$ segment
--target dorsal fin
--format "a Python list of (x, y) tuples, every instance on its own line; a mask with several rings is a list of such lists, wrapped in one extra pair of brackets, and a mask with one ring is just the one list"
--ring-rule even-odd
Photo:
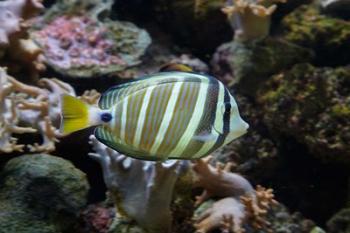
[(124, 84), (119, 85), (112, 87), (103, 93), (99, 101), (99, 107), (102, 109), (108, 109), (117, 103), (131, 93), (134, 93), (142, 89), (155, 85), (180, 81), (196, 81), (192, 78), (198, 78), (198, 80), (205, 78), (211, 78), (210, 76), (206, 76), (198, 74), (187, 72), (162, 72), (160, 73), (154, 74), (143, 77)]

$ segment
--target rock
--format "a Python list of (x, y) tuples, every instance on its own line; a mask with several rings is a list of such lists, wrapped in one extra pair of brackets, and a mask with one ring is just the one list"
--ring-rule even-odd
[(259, 93), (258, 101), (262, 104), (264, 113), (264, 121), (270, 130), (275, 135), (277, 139), (283, 136), (293, 137), (297, 141), (307, 147), (312, 154), (325, 161), (340, 162), (350, 163), (350, 147), (348, 143), (350, 139), (349, 129), (350, 103), (349, 91), (350, 79), (350, 69), (341, 67), (337, 68), (317, 68), (307, 64), (301, 64), (295, 66), (289, 71), (273, 77), (267, 84), (264, 90)]
[(314, 222), (310, 220), (303, 217), (300, 213), (296, 212), (294, 213), (290, 213), (284, 205), (280, 204), (272, 208), (268, 215), (268, 219), (271, 223), (270, 229), (271, 227), (272, 231), (272, 232), (287, 233), (311, 233), (311, 232), (316, 226)]
[(350, 231), (350, 208), (345, 208), (343, 209), (342, 209), (333, 216), (327, 223), (328, 229), (330, 233), (349, 233)]
[(312, 52), (309, 50), (285, 41), (268, 38), (258, 42), (246, 43), (242, 43), (234, 41), (220, 46), (215, 53), (211, 62), (213, 69), (213, 73), (217, 76), (222, 78), (229, 85), (234, 84), (239, 92), (243, 93), (249, 96), (254, 96), (257, 89), (272, 75), (290, 67), (296, 63), (307, 62), (312, 59)]
[(7, 233), (11, 232), (22, 233), (52, 233), (75, 232), (74, 228), (77, 221), (80, 210), (84, 207), (87, 201), (87, 195), (89, 187), (85, 175), (81, 171), (77, 169), (69, 162), (65, 160), (54, 156), (41, 154), (35, 154), (33, 155), (24, 155), (13, 159), (8, 162), (0, 174), (0, 233)]
[(350, 1), (346, 0), (319, 0), (321, 5), (322, 11), (333, 16), (336, 16), (349, 19), (350, 5)]
[(350, 34), (350, 22), (348, 21), (330, 17), (320, 14), (320, 10), (314, 5), (303, 5), (284, 18), (282, 22), (282, 26), (284, 31), (284, 37), (286, 40), (311, 49), (315, 52), (316, 58), (315, 63), (318, 65), (326, 66), (347, 65), (350, 59)]
[(214, 51), (216, 47), (225, 41), (232, 39), (232, 31), (228, 23), (225, 15), (221, 12), (221, 8), (224, 6), (224, 2), (220, 0), (209, 1), (193, 0), (156, 0), (154, 3), (154, 14), (153, 14), (160, 24), (166, 31), (170, 32), (177, 43), (190, 47), (195, 53), (206, 56)]

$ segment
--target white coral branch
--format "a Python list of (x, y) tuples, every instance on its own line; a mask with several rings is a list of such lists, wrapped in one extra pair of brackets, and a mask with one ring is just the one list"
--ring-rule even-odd
[(180, 161), (170, 160), (162, 163), (158, 162), (146, 161), (134, 159), (121, 154), (109, 148), (98, 141), (94, 136), (90, 136), (90, 143), (96, 153), (90, 153), (89, 155), (100, 163), (103, 171), (105, 182), (115, 200), (116, 207), (120, 214), (125, 216), (137, 222), (143, 228), (151, 232), (169, 232), (171, 223), (171, 216), (170, 205), (175, 183), (180, 173), (189, 166), (188, 161)]

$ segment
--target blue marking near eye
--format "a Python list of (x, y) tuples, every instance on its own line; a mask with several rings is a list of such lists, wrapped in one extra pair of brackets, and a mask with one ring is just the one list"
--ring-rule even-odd
[(104, 122), (108, 122), (112, 119), (112, 115), (109, 113), (102, 113), (101, 118), (102, 121)]

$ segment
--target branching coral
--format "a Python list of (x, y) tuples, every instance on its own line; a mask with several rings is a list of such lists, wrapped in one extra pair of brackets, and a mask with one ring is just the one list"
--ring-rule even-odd
[(270, 26), (270, 18), (271, 14), (275, 11), (277, 6), (273, 3), (282, 2), (286, 2), (286, 0), (230, 0), (228, 6), (224, 7), (222, 10), (227, 16), (232, 27), (235, 32), (235, 39), (243, 41), (253, 40), (257, 39), (261, 39), (267, 36), (269, 32)]
[(33, 76), (36, 76), (36, 73), (44, 68), (40, 58), (41, 51), (28, 37), (27, 31), (29, 25), (27, 20), (36, 15), (43, 7), (40, 0), (11, 0), (0, 2), (0, 57), (6, 56), (6, 60), (9, 59), (19, 62), (28, 69), (29, 73)]
[(56, 79), (41, 79), (39, 83), (43, 88), (27, 85), (18, 81), (12, 77), (8, 76), (5, 69), (0, 68), (0, 137), (0, 151), (8, 153), (14, 151), (23, 151), (25, 145), (17, 144), (17, 140), (12, 134), (35, 133), (40, 133), (42, 136), (42, 144), (35, 143), (34, 145), (28, 145), (28, 149), (33, 152), (52, 151), (55, 149), (55, 143), (59, 134), (55, 126), (59, 122), (60, 108), (60, 94), (66, 94), (75, 95), (74, 89), (69, 85)]
[(114, 199), (119, 214), (130, 221), (136, 221), (136, 223), (148, 232), (169, 232), (172, 218), (170, 208), (174, 186), (178, 176), (181, 172), (188, 167), (188, 161), (168, 161), (163, 163), (138, 160), (127, 157), (107, 147), (101, 143), (92, 135), (89, 140), (96, 152), (88, 154), (96, 159), (102, 167), (105, 182)]
[(218, 166), (215, 168), (209, 164), (211, 157), (207, 157), (206, 159), (199, 160), (193, 165), (193, 169), (196, 175), (195, 186), (203, 187), (205, 191), (203, 192), (201, 196), (197, 197), (197, 205), (201, 203), (209, 198), (213, 196), (223, 197), (234, 196), (239, 196), (255, 192), (248, 180), (241, 176), (237, 174), (229, 172), (231, 168), (231, 164), (227, 163), (224, 167)]
[(201, 196), (197, 199), (197, 205), (210, 196), (223, 197), (223, 198), (214, 203), (211, 207), (199, 215), (196, 219), (195, 227), (197, 228), (197, 232), (205, 233), (217, 228), (221, 228), (225, 232), (231, 232), (238, 233), (245, 232), (243, 224), (247, 224), (256, 229), (262, 229), (269, 230), (270, 223), (266, 218), (267, 213), (271, 206), (277, 203), (274, 199), (271, 188), (267, 190), (259, 186), (254, 190), (250, 183), (242, 176), (230, 172), (230, 163), (224, 167), (218, 166), (215, 168), (209, 164), (210, 158), (206, 160), (199, 160), (193, 167), (194, 172), (198, 178), (196, 184), (205, 189)]
[(39, 10), (43, 8), (40, 0), (9, 0), (7, 1), (0, 2), (0, 46), (8, 45), (11, 41), (18, 40), (18, 36), (21, 36), (26, 33), (26, 24), (22, 21), (28, 19), (32, 17), (37, 14)]

